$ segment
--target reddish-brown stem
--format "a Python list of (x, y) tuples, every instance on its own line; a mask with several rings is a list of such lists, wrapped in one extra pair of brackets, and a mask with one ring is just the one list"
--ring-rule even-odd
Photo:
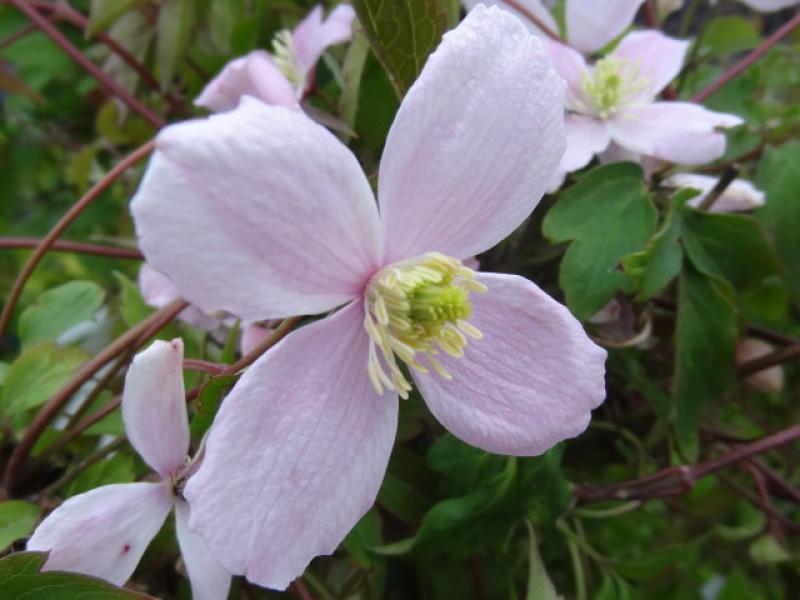
[(683, 494), (692, 488), (698, 479), (738, 462), (788, 443), (800, 437), (800, 425), (796, 425), (751, 443), (734, 448), (715, 458), (692, 466), (680, 466), (667, 468), (653, 475), (629, 481), (595, 486), (588, 485), (578, 486), (573, 493), (577, 503), (589, 503), (610, 500), (642, 500)]
[(0, 340), (11, 318), (15, 306), (28, 279), (37, 265), (55, 241), (63, 232), (81, 213), (88, 206), (98, 198), (108, 188), (129, 168), (148, 155), (155, 148), (155, 141), (150, 141), (130, 154), (119, 163), (70, 208), (68, 212), (63, 216), (40, 242), (13, 283), (12, 288), (0, 315)]
[(28, 455), (38, 439), (47, 427), (60, 412), (76, 391), (105, 365), (130, 346), (142, 338), (144, 334), (157, 325), (162, 327), (189, 305), (182, 299), (178, 299), (154, 313), (123, 334), (102, 351), (84, 364), (78, 370), (62, 388), (42, 407), (27, 429), (22, 439), (13, 451), (7, 466), (4, 479), (5, 487), (9, 493), (14, 493), (24, 469)]
[(10, 34), (1, 40), (0, 41), (0, 51), (12, 45), (36, 29), (35, 25), (30, 24)]
[(558, 32), (554, 31), (538, 17), (534, 14), (517, 0), (504, 0), (505, 4), (517, 11), (528, 19), (539, 29), (552, 39), (565, 44), (567, 42), (560, 36)]
[(646, 26), (652, 29), (659, 29), (658, 9), (655, 0), (646, 0), (642, 7), (642, 12)]
[[(124, 248), (87, 243), (63, 240), (57, 240), (50, 245), (51, 251), (68, 252), (113, 258), (137, 260), (143, 260), (143, 256), (138, 249)], [(32, 249), (38, 247), (41, 242), (41, 238), (18, 237), (0, 237), (0, 249)]]
[(291, 585), (291, 590), (302, 600), (314, 600), (312, 595), (302, 580), (298, 578)]
[(715, 80), (702, 90), (692, 97), (693, 102), (701, 103), (717, 91), (728, 82), (742, 73), (771, 49), (777, 43), (797, 27), (800, 26), (800, 10), (796, 15), (777, 30), (766, 40), (736, 64), (727, 70)]
[(25, 0), (10, 0), (10, 2), (57, 44), (77, 63), (95, 78), (101, 85), (158, 129), (164, 125), (164, 121), (156, 114), (110, 77), (101, 69), (91, 61), (58, 30), (49, 20), (36, 10), (34, 6)]
[(782, 526), (796, 534), (800, 532), (800, 524), (794, 522), (775, 510), (769, 505), (764, 504), (759, 497), (751, 492), (732, 478), (720, 473), (719, 479), (756, 507), (770, 517), (779, 522)]
[(769, 368), (776, 365), (779, 365), (794, 359), (800, 357), (800, 344), (792, 344), (760, 357), (743, 363), (737, 367), (737, 372), (740, 377), (745, 377)]
[(183, 366), (184, 369), (208, 373), (215, 376), (221, 375), (226, 369), (227, 365), (198, 359), (184, 359)]

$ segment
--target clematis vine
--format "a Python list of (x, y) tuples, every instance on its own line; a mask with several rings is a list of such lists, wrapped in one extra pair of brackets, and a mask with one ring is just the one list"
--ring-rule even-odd
[[(754, 186), (752, 182), (737, 178), (732, 181), (719, 196), (711, 207), (711, 212), (740, 212), (753, 210), (765, 204), (765, 193)], [(674, 189), (691, 188), (698, 190), (700, 194), (689, 200), (688, 204), (695, 207), (700, 206), (703, 201), (714, 188), (719, 180), (715, 177), (693, 173), (676, 173), (666, 178), (663, 183), (666, 187)]]
[(293, 31), (284, 30), (275, 35), (272, 54), (262, 50), (256, 50), (227, 64), (219, 75), (212, 80), (195, 100), (195, 104), (216, 112), (231, 110), (237, 106), (242, 96), (246, 95), (255, 97), (268, 104), (294, 106), (302, 99), (313, 79), (314, 67), (325, 50), (330, 46), (349, 40), (352, 34), (352, 24), (355, 14), (350, 5), (342, 4), (334, 9), (326, 19), (322, 19), (323, 9), (317, 5)]
[(557, 172), (549, 187), (552, 192), (559, 187), (567, 173), (585, 167), (598, 153), (604, 159), (648, 157), (680, 164), (697, 165), (717, 159), (725, 153), (726, 137), (719, 129), (736, 126), (744, 122), (738, 116), (711, 111), (691, 102), (657, 101), (656, 97), (680, 71), (689, 44), (652, 30), (628, 33), (612, 51), (591, 66), (576, 50), (551, 40), (545, 42), (558, 72), (567, 82), (566, 105), (567, 148)]
[(515, 17), (495, 8), (478, 7), (442, 40), (402, 102), (386, 141), (377, 185), (380, 211), (363, 170), (347, 147), (300, 112), (247, 98), (233, 111), (165, 128), (157, 138), (156, 149), (131, 207), (142, 250), (153, 266), (169, 275), (186, 298), (208, 311), (220, 309), (254, 320), (337, 311), (289, 335), (247, 369), (223, 404), (208, 437), (204, 462), (184, 490), (192, 509), (190, 523), (229, 570), (271, 588), (285, 588), (317, 554), (330, 554), (375, 500), (395, 439), (399, 397), (410, 396), (413, 381), (437, 420), (462, 440), (491, 452), (533, 456), (586, 429), (591, 411), (604, 400), (604, 351), (592, 342), (569, 311), (528, 280), (515, 275), (476, 273), (461, 262), (497, 244), (524, 221), (542, 196), (564, 149), (563, 86), (540, 43)]
[[(566, 30), (560, 33), (568, 45), (586, 54), (597, 52), (619, 35), (633, 22), (635, 15), (644, 0), (604, 0), (601, 8), (596, 0), (566, 0), (564, 9)], [(531, 32), (542, 37), (548, 37), (548, 33), (543, 30), (527, 16), (532, 15), (552, 33), (559, 33), (559, 26), (551, 12), (550, 8), (555, 2), (536, 0), (463, 0), (464, 5), (469, 11), (480, 4), (495, 5), (518, 16)]]
[(157, 473), (159, 481), (106, 485), (67, 499), (37, 527), (27, 546), (30, 551), (50, 551), (44, 570), (70, 571), (96, 576), (121, 586), (130, 578), (149, 543), (161, 528), (169, 513), (174, 507), (177, 538), (192, 587), (194, 600), (223, 600), (227, 597), (231, 576), (213, 557), (204, 542), (188, 528), (189, 508), (175, 490), (179, 482), (187, 476), (188, 465), (189, 435), (182, 370), (183, 344), (179, 338), (169, 342), (157, 341), (135, 357), (127, 373), (122, 401), (122, 413), (128, 439), (140, 455)]

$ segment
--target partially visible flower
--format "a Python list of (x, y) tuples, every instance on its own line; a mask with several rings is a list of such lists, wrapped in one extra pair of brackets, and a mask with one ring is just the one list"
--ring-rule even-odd
[(349, 40), (352, 34), (352, 24), (355, 14), (350, 5), (340, 4), (323, 22), (321, 5), (316, 6), (293, 31), (284, 30), (275, 35), (272, 54), (262, 50), (256, 50), (227, 64), (223, 69), (203, 90), (195, 100), (195, 104), (216, 112), (234, 109), (244, 95), (254, 96), (267, 104), (293, 106), (301, 100), (312, 80), (315, 65), (327, 47)]
[[(724, 190), (711, 207), (711, 212), (736, 212), (753, 210), (765, 204), (765, 193), (757, 188), (749, 181), (742, 179), (735, 179)], [(688, 204), (695, 207), (699, 206), (719, 181), (716, 177), (692, 173), (675, 173), (664, 180), (664, 185), (674, 189), (691, 188), (699, 190), (701, 194), (691, 199)]]
[(169, 342), (157, 341), (134, 358), (126, 377), (122, 403), (123, 422), (130, 443), (159, 476), (160, 481), (106, 485), (67, 499), (37, 527), (27, 545), (29, 551), (50, 551), (44, 570), (70, 571), (91, 575), (121, 586), (129, 579), (150, 542), (161, 528), (170, 511), (174, 508), (178, 541), (191, 583), (195, 600), (225, 600), (231, 577), (211, 555), (202, 540), (188, 529), (189, 507), (175, 491), (176, 484), (186, 476), (189, 435), (182, 370), (183, 346), (180, 338)]
[[(624, 31), (633, 21), (637, 11), (644, 0), (576, 0), (566, 0), (565, 12), (566, 30), (562, 36), (570, 46), (587, 54), (596, 53)], [(520, 18), (530, 31), (540, 36), (548, 37), (525, 13), (533, 14), (549, 31), (559, 33), (559, 27), (548, 7), (554, 2), (547, 2), (543, 4), (541, 0), (517, 0), (512, 3), (501, 0), (461, 0), (468, 11), (480, 4), (487, 5), (496, 5)], [(520, 6), (524, 11), (517, 10), (514, 5)]]
[(174, 280), (185, 297), (206, 310), (222, 309), (255, 320), (337, 311), (288, 335), (247, 370), (224, 402), (208, 437), (204, 462), (184, 491), (192, 507), (191, 524), (230, 570), (268, 587), (285, 588), (316, 555), (331, 553), (376, 498), (396, 436), (399, 396), (409, 396), (413, 380), (435, 417), (455, 435), (480, 448), (504, 454), (533, 455), (583, 431), (604, 396), (605, 351), (593, 344), (570, 312), (527, 279), (514, 275), (475, 272), (461, 262), (495, 245), (518, 227), (537, 205), (564, 149), (563, 86), (540, 43), (515, 18), (499, 10), (479, 7), (443, 39), (404, 98), (386, 140), (378, 180), (379, 211), (369, 183), (351, 150), (300, 112), (245, 98), (235, 111), (165, 128), (131, 207), (144, 255)]
[[(784, 370), (779, 364), (751, 374), (744, 380), (753, 388), (762, 392), (774, 394), (780, 393), (784, 384)], [(749, 337), (741, 340), (737, 346), (736, 357), (736, 363), (739, 365), (771, 354), (775, 349), (768, 343), (756, 338)]]
[(763, 12), (774, 12), (793, 5), (799, 4), (798, 0), (739, 0), (755, 10)]
[(725, 152), (726, 139), (720, 128), (737, 126), (743, 122), (738, 116), (710, 111), (698, 104), (673, 101), (656, 101), (656, 96), (680, 71), (689, 44), (652, 30), (628, 33), (613, 51), (592, 65), (587, 64), (583, 56), (571, 48), (551, 40), (545, 40), (557, 70), (567, 83), (566, 108), (567, 148), (549, 189), (554, 190), (560, 186), (566, 174), (586, 166), (594, 156), (617, 146), (625, 152), (687, 165), (702, 164), (718, 158)]
[(684, 0), (657, 0), (656, 5), (658, 14), (660, 19), (663, 19), (684, 7)]

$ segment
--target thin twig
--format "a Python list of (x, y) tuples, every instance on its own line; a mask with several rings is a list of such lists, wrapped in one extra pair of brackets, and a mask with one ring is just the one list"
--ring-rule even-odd
[(779, 365), (800, 357), (800, 344), (792, 344), (760, 357), (745, 362), (737, 366), (737, 374), (741, 377), (746, 377), (774, 366)]
[(32, 4), (25, 0), (10, 0), (11, 4), (28, 17), (28, 19), (38, 27), (59, 46), (63, 49), (65, 53), (95, 78), (110, 93), (118, 98), (155, 127), (160, 129), (165, 123), (160, 117), (131, 94), (91, 61), (54, 26), (49, 20), (36, 10)]
[(127, 441), (124, 435), (116, 438), (108, 444), (88, 455), (80, 462), (55, 481), (43, 489), (39, 495), (43, 497), (50, 496), (65, 485), (73, 480), (82, 472), (86, 469), (104, 458), (124, 445)]
[[(114, 258), (137, 260), (144, 260), (143, 256), (139, 250), (131, 248), (124, 248), (64, 240), (57, 240), (50, 245), (50, 250), (60, 252), (67, 252)], [(0, 237), (0, 249), (32, 249), (38, 247), (42, 240), (41, 238), (25, 237)]]
[(212, 362), (198, 359), (185, 359), (183, 362), (183, 367), (184, 369), (208, 373), (215, 376), (221, 375), (226, 369), (227, 365)]
[(701, 103), (717, 91), (728, 82), (742, 73), (771, 49), (777, 43), (797, 27), (800, 26), (800, 10), (796, 15), (777, 30), (766, 40), (736, 64), (727, 70), (715, 80), (691, 98), (693, 102)]
[(739, 172), (739, 168), (732, 164), (722, 175), (697, 208), (702, 211), (709, 211), (725, 191), (736, 178)]
[(524, 16), (528, 19), (539, 29), (550, 38), (561, 43), (566, 43), (566, 41), (560, 36), (558, 32), (554, 31), (537, 16), (517, 0), (504, 0), (504, 3)]
[(11, 318), (15, 306), (21, 294), (28, 279), (37, 265), (55, 241), (78, 216), (107, 189), (129, 168), (152, 152), (155, 146), (155, 141), (151, 140), (130, 154), (121, 161), (71, 207), (69, 211), (61, 218), (40, 242), (16, 279), (0, 315), (0, 340), (5, 331)]
[(3, 50), (15, 43), (37, 29), (36, 25), (29, 24), (10, 34), (1, 40), (0, 41), (0, 50)]

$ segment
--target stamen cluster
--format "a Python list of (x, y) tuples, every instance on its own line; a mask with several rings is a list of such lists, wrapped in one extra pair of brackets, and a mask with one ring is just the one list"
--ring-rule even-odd
[(281, 30), (275, 34), (272, 44), (273, 49), (272, 53), (274, 64), (295, 88), (299, 87), (303, 79), (302, 67), (298, 63), (295, 53), (293, 43), (292, 32), (288, 30)]
[(453, 378), (435, 357), (440, 350), (453, 357), (462, 357), (467, 343), (467, 336), (477, 340), (482, 338), (481, 332), (467, 321), (471, 314), (470, 292), (485, 292), (487, 287), (475, 280), (475, 271), (462, 265), (461, 261), (438, 253), (428, 253), (417, 258), (401, 261), (385, 267), (371, 279), (366, 289), (364, 326), (371, 339), (368, 373), (376, 392), (382, 394), (384, 388), (396, 390), (401, 397), (407, 398), (411, 385), (397, 363), (397, 358), (424, 374), (430, 368), (446, 379)]
[(605, 118), (610, 118), (619, 108), (629, 105), (639, 93), (647, 87), (648, 81), (642, 76), (640, 68), (636, 65), (618, 57), (608, 56), (596, 62), (592, 73), (583, 73), (582, 85), (584, 94), (591, 105), (589, 108), (592, 114)]

